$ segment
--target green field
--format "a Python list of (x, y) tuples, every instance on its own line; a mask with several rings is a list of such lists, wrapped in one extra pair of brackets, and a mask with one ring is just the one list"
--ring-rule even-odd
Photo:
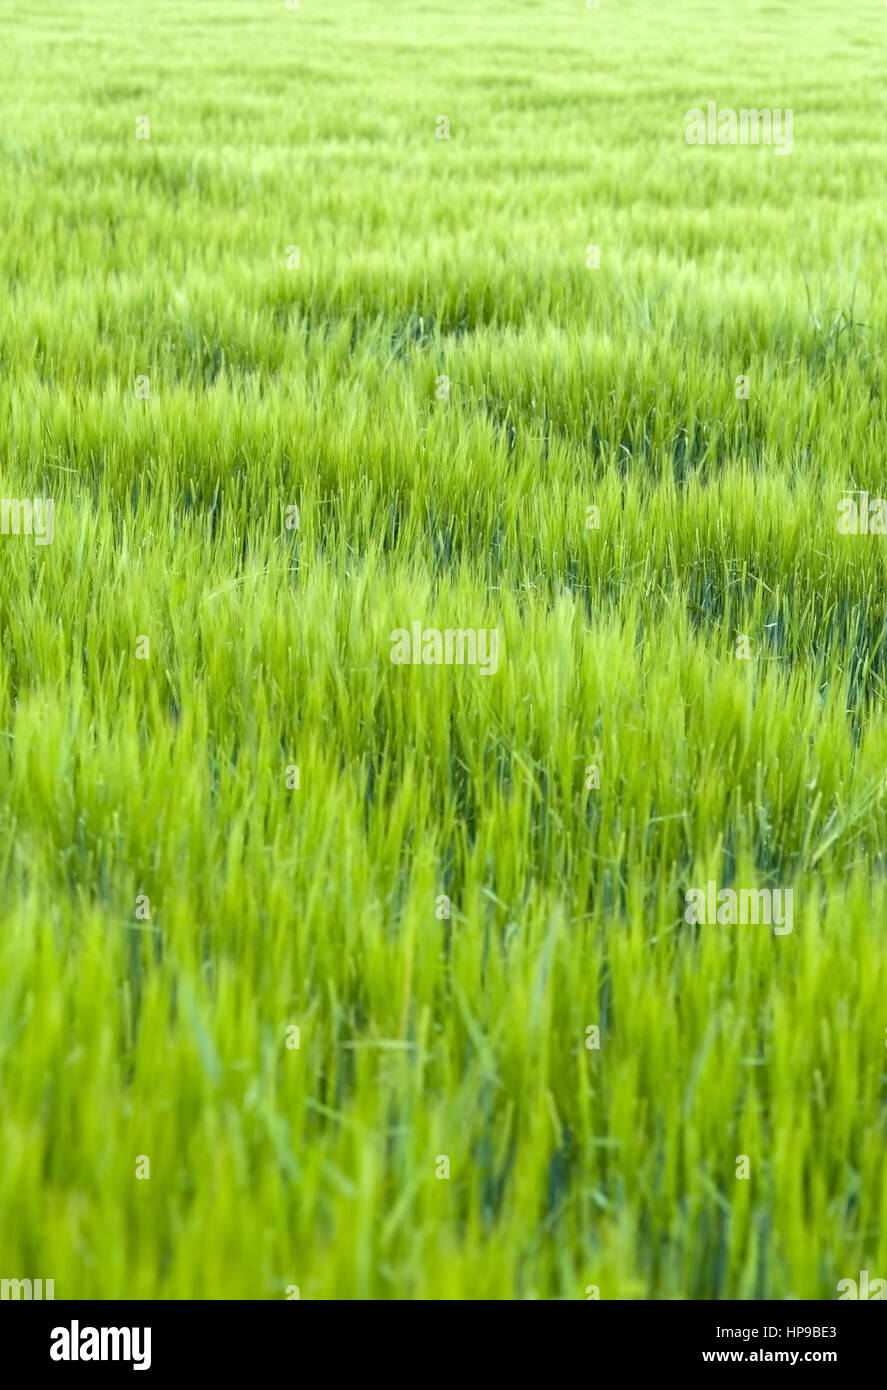
[[(887, 537), (838, 532), (838, 500), (848, 491), (887, 492), (886, 7), (875, 3), (600, 0), (420, 0), (255, 0), (5, 1), (0, 12), (0, 499), (53, 499), (54, 538), (0, 533), (0, 1277), (54, 1279), (56, 1298), (412, 1299), (619, 1299), (835, 1298), (839, 1279), (887, 1274)], [(687, 145), (684, 113), (709, 104), (794, 111), (794, 148)], [(413, 626), (498, 631), (498, 667), (392, 664), (392, 631)], [(708, 885), (793, 893), (793, 928), (686, 921), (686, 892)]]

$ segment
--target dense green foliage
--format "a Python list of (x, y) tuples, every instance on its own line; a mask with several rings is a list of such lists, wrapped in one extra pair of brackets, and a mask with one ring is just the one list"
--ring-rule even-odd
[[(887, 891), (885, 538), (837, 533), (837, 500), (846, 488), (885, 491), (885, 90), (886, 9), (808, 4), (493, 0), (454, 3), (172, 0), (146, 4), (4, 0), (0, 97), (0, 462), (3, 498), (54, 498), (54, 543), (0, 534), (0, 1276), (55, 1278), (55, 1297), (284, 1298), (508, 1298), (683, 1298), (834, 1297), (838, 1278), (887, 1273)], [(794, 109), (794, 149), (688, 147), (683, 113), (705, 103)], [(708, 881), (794, 890), (794, 932), (685, 922), (684, 892)], [(412, 624), (500, 631), (499, 670), (391, 665), (391, 630)]]

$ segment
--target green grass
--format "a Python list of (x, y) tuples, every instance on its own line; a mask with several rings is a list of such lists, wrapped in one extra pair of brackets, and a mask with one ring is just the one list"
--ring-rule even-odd
[[(721, 1298), (834, 1298), (839, 1278), (887, 1275), (887, 751), (884, 539), (836, 533), (837, 499), (847, 487), (887, 492), (885, 124), (884, 7), (750, 3), (457, 3), (165, 0), (146, 5), (5, 0), (0, 98), (0, 496), (55, 499), (54, 544), (0, 535), (0, 1276), (54, 1278), (56, 1298), (285, 1298), (514, 1298)], [(794, 932), (781, 938), (762, 926), (687, 926), (683, 893), (708, 881), (794, 889)], [(686, 146), (684, 111), (707, 104), (794, 109), (794, 151)], [(500, 630), (500, 671), (391, 665), (391, 630), (423, 624)]]

